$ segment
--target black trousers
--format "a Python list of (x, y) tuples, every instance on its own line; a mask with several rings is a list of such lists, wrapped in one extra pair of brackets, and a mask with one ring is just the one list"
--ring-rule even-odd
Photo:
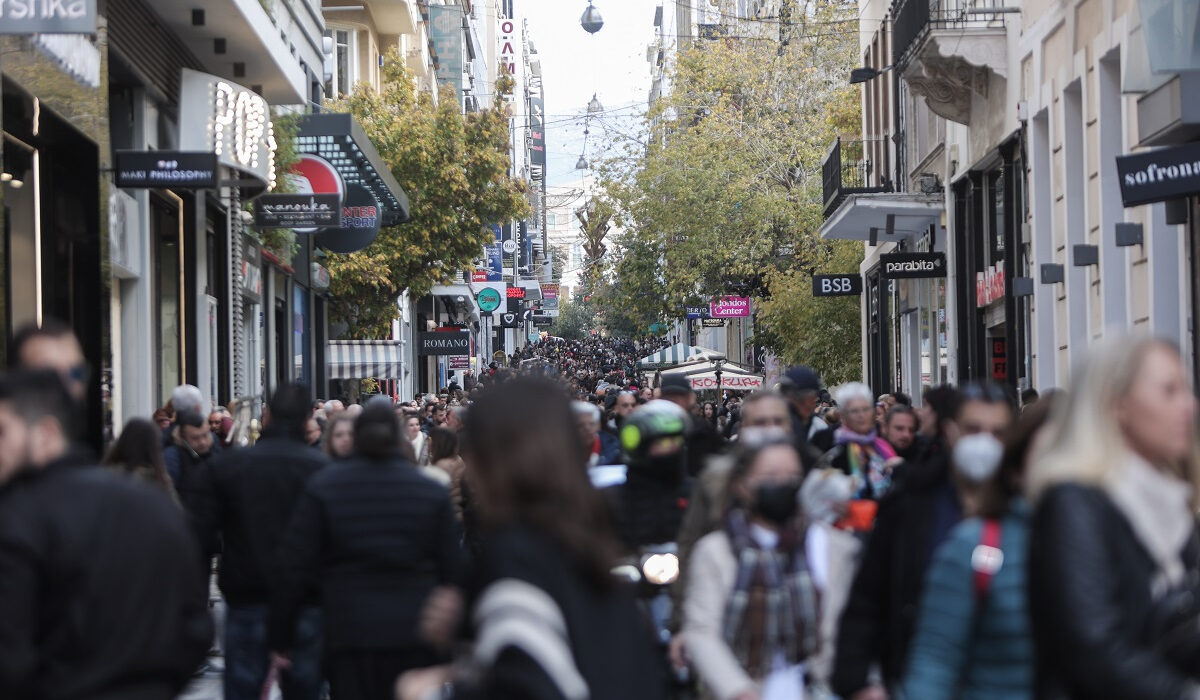
[(327, 657), (326, 677), (329, 684), (331, 700), (395, 700), (395, 682), (401, 674), (409, 670), (435, 665), (439, 661), (432, 653), (422, 649), (380, 649), (368, 650), (333, 651)]

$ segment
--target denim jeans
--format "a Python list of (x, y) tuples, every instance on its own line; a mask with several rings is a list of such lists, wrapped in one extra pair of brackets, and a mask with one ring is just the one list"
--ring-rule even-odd
[[(263, 605), (241, 606), (229, 605), (226, 613), (225, 640), (224, 700), (260, 700), (262, 690), (270, 665), (267, 643), (267, 607)], [(290, 650), (291, 668), (281, 674), (280, 685), (284, 700), (320, 700), (323, 683), (321, 663), (323, 634), (320, 608), (304, 608), (297, 618), (294, 648)]]

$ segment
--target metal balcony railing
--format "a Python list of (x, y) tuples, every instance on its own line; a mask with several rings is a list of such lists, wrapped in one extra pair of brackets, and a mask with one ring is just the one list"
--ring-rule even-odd
[(891, 13), (893, 18), (893, 65), (902, 65), (906, 63), (911, 51), (925, 36), (930, 29), (951, 29), (986, 28), (1001, 20), (1006, 8), (1005, 3), (1013, 0), (893, 0)]
[(822, 165), (822, 183), (824, 207), (824, 214), (827, 219), (848, 195), (887, 192), (890, 188), (879, 186), (872, 186), (872, 163), (865, 157), (864, 144), (872, 140), (837, 138), (827, 153)]

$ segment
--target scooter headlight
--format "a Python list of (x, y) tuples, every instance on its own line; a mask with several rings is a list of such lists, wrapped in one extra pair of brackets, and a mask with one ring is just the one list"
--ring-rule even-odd
[(647, 581), (656, 585), (669, 585), (679, 578), (680, 568), (679, 560), (674, 553), (652, 554), (643, 562), (642, 571)]

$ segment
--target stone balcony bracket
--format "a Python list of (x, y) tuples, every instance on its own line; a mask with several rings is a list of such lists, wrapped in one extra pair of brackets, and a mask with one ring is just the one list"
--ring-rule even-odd
[(1007, 79), (1007, 36), (1003, 27), (986, 29), (968, 28), (931, 29), (913, 53), (902, 76), (913, 92), (924, 97), (930, 110), (947, 120), (966, 125), (971, 124), (973, 95), (987, 100), (991, 82), (996, 78)]

